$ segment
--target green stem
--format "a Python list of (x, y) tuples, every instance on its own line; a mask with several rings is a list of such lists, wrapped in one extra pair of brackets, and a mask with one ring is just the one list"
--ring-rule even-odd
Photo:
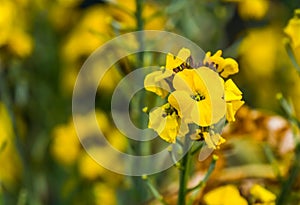
[(189, 175), (190, 162), (191, 158), (191, 152), (189, 148), (190, 144), (191, 143), (189, 138), (187, 137), (186, 137), (183, 150), (187, 150), (188, 148), (188, 151), (182, 159), (181, 164), (182, 169), (180, 169), (180, 180), (179, 184), (178, 201), (177, 205), (184, 205), (186, 204), (186, 200), (187, 186)]

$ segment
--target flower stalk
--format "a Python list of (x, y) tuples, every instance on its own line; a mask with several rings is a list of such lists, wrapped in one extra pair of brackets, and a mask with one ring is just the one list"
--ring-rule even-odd
[(178, 201), (177, 205), (185, 205), (186, 203), (187, 184), (188, 183), (190, 168), (190, 163), (192, 155), (191, 153), (191, 149), (189, 149), (191, 141), (190, 141), (189, 137), (186, 136), (184, 145), (183, 150), (188, 150), (188, 151), (184, 156), (182, 159), (181, 164), (182, 169), (180, 169), (180, 179), (179, 184)]

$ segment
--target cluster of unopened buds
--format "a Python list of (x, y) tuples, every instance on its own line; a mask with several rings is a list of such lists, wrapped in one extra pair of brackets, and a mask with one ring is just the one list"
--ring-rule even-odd
[(216, 149), (226, 140), (220, 136), (220, 130), (216, 128), (225, 122), (235, 121), (235, 112), (245, 103), (242, 100), (242, 93), (231, 79), (224, 80), (229, 76), (238, 72), (238, 64), (233, 58), (223, 58), (221, 49), (212, 56), (210, 52), (206, 53), (205, 58), (198, 63), (195, 63), (190, 50), (186, 48), (182, 48), (175, 57), (172, 53), (167, 53), (166, 61), (166, 65), (159, 70), (151, 73), (147, 75), (144, 81), (145, 89), (155, 93), (162, 98), (166, 99), (165, 104), (154, 108), (149, 112), (149, 122), (148, 127), (154, 129), (162, 139), (170, 143), (175, 143), (178, 138), (187, 136), (194, 140), (204, 140), (209, 148)]

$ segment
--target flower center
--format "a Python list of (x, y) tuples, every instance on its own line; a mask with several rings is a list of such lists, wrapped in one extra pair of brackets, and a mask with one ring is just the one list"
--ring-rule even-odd
[(205, 99), (205, 96), (200, 94), (200, 93), (195, 94), (197, 95), (192, 95), (191, 98), (196, 101), (197, 101), (197, 102)]
[(171, 106), (169, 105), (171, 104), (167, 104), (163, 107), (164, 111), (164, 114), (163, 112), (162, 117), (166, 117), (168, 115), (172, 115), (174, 112), (177, 113), (175, 109)]

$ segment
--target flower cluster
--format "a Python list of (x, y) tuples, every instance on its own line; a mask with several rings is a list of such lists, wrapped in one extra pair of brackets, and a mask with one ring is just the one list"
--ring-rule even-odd
[(186, 48), (182, 48), (176, 56), (169, 53), (166, 58), (166, 65), (159, 70), (151, 73), (147, 75), (144, 81), (145, 89), (155, 93), (162, 98), (166, 99), (166, 104), (151, 110), (149, 114), (149, 123), (148, 127), (154, 129), (162, 139), (170, 143), (175, 143), (177, 137), (181, 137), (189, 135), (193, 140), (205, 140), (208, 147), (214, 149), (218, 148), (221, 143), (225, 142), (215, 127), (226, 119), (228, 121), (235, 121), (234, 116), (236, 112), (243, 104), (242, 97), (242, 93), (231, 79), (223, 80), (229, 76), (238, 72), (238, 64), (233, 58), (222, 58), (222, 51), (217, 51), (213, 56), (209, 51), (201, 62), (195, 63), (190, 50)]

